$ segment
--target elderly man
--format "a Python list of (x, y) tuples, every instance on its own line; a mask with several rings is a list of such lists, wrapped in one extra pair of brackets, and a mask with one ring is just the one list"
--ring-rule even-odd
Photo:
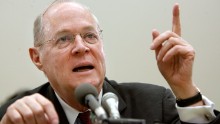
[(88, 8), (80, 4), (70, 0), (58, 0), (53, 3), (42, 13), (37, 18), (34, 25), (34, 47), (29, 49), (30, 56), (33, 62), (39, 70), (43, 71), (49, 82), (35, 89), (28, 91), (9, 101), (5, 105), (1, 106), (0, 111), (1, 124), (65, 124), (84, 123), (82, 119), (78, 119), (77, 114), (88, 111), (88, 108), (80, 104), (76, 99), (73, 93), (77, 86), (85, 82), (89, 83), (95, 87), (99, 94), (99, 99), (105, 92), (113, 92), (119, 97), (119, 110), (122, 118), (145, 119), (146, 123), (218, 123), (219, 119), (214, 112), (212, 103), (206, 97), (201, 96), (200, 92), (192, 80), (192, 68), (195, 54), (194, 50), (190, 44), (181, 38), (181, 31), (179, 15), (179, 8), (178, 4), (174, 5), (173, 12), (173, 26), (172, 31), (167, 31), (160, 34), (157, 30), (152, 30), (153, 42), (150, 48), (155, 51), (159, 69), (162, 74), (167, 81), (177, 99), (176, 101), (170, 90), (163, 87), (150, 84), (130, 82), (131, 83), (118, 83), (112, 80), (108, 80), (105, 76), (106, 70), (102, 39), (100, 35), (102, 31), (99, 25), (97, 18), (92, 14)]

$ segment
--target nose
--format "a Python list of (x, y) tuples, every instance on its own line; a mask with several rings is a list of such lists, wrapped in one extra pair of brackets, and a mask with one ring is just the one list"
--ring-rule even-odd
[(87, 46), (86, 45), (81, 36), (79, 35), (78, 35), (75, 37), (74, 46), (72, 49), (72, 54), (77, 55), (82, 55), (90, 51), (90, 48)]

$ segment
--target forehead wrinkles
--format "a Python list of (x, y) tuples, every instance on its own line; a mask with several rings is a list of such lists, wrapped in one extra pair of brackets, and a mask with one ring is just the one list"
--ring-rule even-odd
[[(49, 30), (54, 30), (53, 27), (59, 26), (61, 29), (63, 25), (65, 28), (65, 24), (69, 25), (67, 24), (69, 23), (62, 23), (63, 21), (71, 19), (71, 21), (75, 22), (77, 27), (77, 23), (79, 22), (80, 23), (84, 22), (84, 21), (88, 23), (88, 22), (92, 24), (92, 25), (97, 27), (98, 26), (98, 22), (97, 24), (95, 16), (93, 18), (93, 14), (88, 9), (84, 7), (79, 4), (70, 2), (65, 2), (67, 3), (62, 3), (56, 4), (52, 6), (45, 12), (43, 16), (44, 20), (45, 31), (47, 31), (44, 33), (51, 31)], [(77, 21), (74, 21), (75, 20)]]

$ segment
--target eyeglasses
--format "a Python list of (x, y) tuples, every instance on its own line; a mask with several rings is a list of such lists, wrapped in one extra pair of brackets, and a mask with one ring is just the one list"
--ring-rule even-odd
[(52, 42), (54, 46), (60, 49), (66, 48), (67, 47), (72, 43), (74, 43), (76, 36), (79, 35), (85, 43), (90, 44), (94, 44), (100, 41), (101, 37), (101, 34), (103, 30), (101, 30), (97, 33), (98, 32), (92, 32), (80, 33), (76, 34), (68, 33), (64, 33), (58, 36), (54, 36), (56, 37), (50, 40), (46, 40), (48, 41), (43, 42), (38, 45), (39, 47), (44, 45), (44, 44)]

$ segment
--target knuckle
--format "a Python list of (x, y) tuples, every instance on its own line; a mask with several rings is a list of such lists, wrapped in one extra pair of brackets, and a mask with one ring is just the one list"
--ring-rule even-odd
[(34, 93), (36, 94), (31, 95), (37, 98), (42, 96), (38, 93)]
[(195, 54), (195, 51), (193, 47), (189, 47), (189, 51), (193, 54)]
[(7, 108), (6, 113), (7, 113), (15, 109), (14, 104), (11, 105)]
[(15, 108), (13, 106), (9, 106), (6, 111), (5, 117), (6, 115), (10, 121), (14, 123), (19, 123), (23, 122), (23, 118), (20, 116), (13, 116), (11, 112), (14, 111)]
[(176, 50), (180, 50), (184, 47), (180, 45), (175, 45), (174, 49), (175, 48)]
[(50, 101), (46, 101), (42, 104), (44, 108), (46, 108), (51, 107), (52, 103)]
[(34, 116), (33, 112), (29, 111), (26, 111), (23, 116), (24, 116), (24, 117), (25, 120), (29, 120), (33, 118), (34, 118)]
[(26, 101), (30, 101), (31, 97), (32, 96), (26, 96), (22, 98), (24, 99), (22, 100)]
[(44, 115), (44, 110), (42, 108), (40, 109), (35, 110), (34, 114), (37, 116), (41, 116)]
[(15, 101), (14, 105), (17, 104), (22, 104), (23, 102), (24, 97), (23, 99), (19, 99)]
[(38, 93), (34, 94), (33, 93), (33, 97), (37, 100), (41, 100), (45, 101), (46, 98), (40, 94)]
[(23, 122), (23, 118), (21, 117), (10, 117), (10, 120), (14, 123), (22, 123)]
[(176, 42), (174, 37), (170, 37), (168, 40), (170, 44), (175, 45), (175, 41)]
[(174, 42), (176, 38), (174, 37), (169, 37), (169, 39), (167, 39), (171, 42)]
[(40, 103), (42, 107), (42, 109), (49, 107), (51, 107), (52, 104), (53, 106), (52, 102), (41, 95), (39, 94), (34, 94), (34, 95), (38, 102), (40, 102)]
[(172, 31), (168, 30), (166, 32), (167, 35), (172, 35), (174, 33)]

